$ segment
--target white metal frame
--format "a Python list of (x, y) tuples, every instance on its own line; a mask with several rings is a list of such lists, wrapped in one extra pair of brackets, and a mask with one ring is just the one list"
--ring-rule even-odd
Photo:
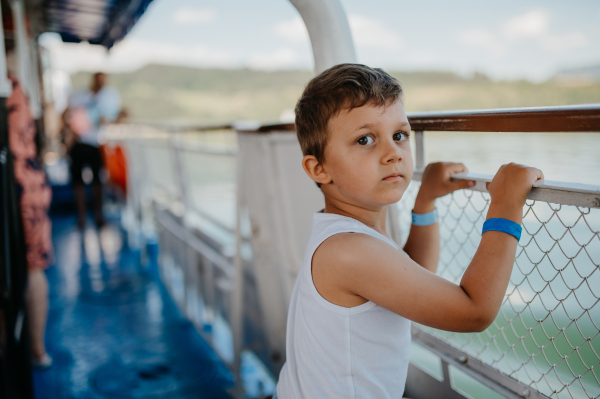
[(17, 58), (17, 77), (20, 85), (28, 98), (30, 110), (34, 119), (41, 118), (42, 110), (40, 92), (37, 43), (35, 39), (30, 39), (27, 34), (26, 28), (25, 11), (25, 5), (23, 0), (10, 0), (12, 10), (15, 29), (15, 50)]
[(27, 36), (25, 28), (25, 15), (24, 4), (22, 0), (11, 0), (10, 2), (12, 10), (15, 30), (14, 32), (15, 42), (15, 52), (17, 59), (17, 69), (16, 73), (20, 84), (24, 92), (29, 96), (29, 80), (30, 76), (29, 71), (29, 65), (28, 60), (29, 56), (27, 48)]
[(316, 75), (327, 69), (335, 65), (343, 63), (356, 63), (356, 54), (349, 24), (344, 10), (339, 0), (289, 0), (300, 14), (307, 28), (310, 37), (314, 58)]
[[(1, 17), (0, 19), (0, 97), (4, 98), (8, 98), (12, 91), (12, 86), (9, 81), (7, 77), (7, 73), (6, 52), (4, 44), (4, 31), (2, 22)], [(2, 16), (2, 10), (0, 4), (0, 17)]]

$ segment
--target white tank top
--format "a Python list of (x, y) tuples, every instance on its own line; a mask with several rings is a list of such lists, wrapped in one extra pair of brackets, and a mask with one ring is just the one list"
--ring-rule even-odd
[(410, 339), (410, 321), (369, 301), (356, 307), (346, 308), (333, 304), (322, 297), (313, 284), (311, 269), (313, 254), (323, 241), (336, 234), (349, 232), (366, 234), (382, 240), (397, 248), (396, 244), (375, 230), (352, 218), (328, 213), (315, 213), (311, 234), (301, 269), (296, 280), (291, 299), (287, 322), (286, 343), (286, 362), (281, 371), (276, 393), (279, 399), (296, 399), (401, 398), (404, 391), (409, 358)]

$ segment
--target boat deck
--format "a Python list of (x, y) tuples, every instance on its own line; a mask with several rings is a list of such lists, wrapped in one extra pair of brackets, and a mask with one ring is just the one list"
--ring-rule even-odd
[(233, 376), (210, 347), (198, 334), (193, 325), (181, 315), (156, 276), (155, 258), (142, 262), (140, 252), (129, 248), (118, 223), (113, 220), (100, 230), (94, 228), (91, 218), (85, 231), (77, 230), (75, 214), (53, 214), (53, 240), (55, 248), (55, 264), (47, 270), (50, 289), (50, 300), (46, 340), (47, 350), (54, 360), (53, 366), (47, 370), (34, 372), (36, 398), (103, 398), (107, 397), (136, 398), (231, 398), (227, 392), (233, 385)]

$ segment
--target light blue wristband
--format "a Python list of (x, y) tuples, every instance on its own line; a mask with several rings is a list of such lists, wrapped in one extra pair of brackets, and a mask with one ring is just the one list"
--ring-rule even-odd
[(522, 231), (522, 227), (518, 224), (514, 222), (507, 219), (499, 218), (492, 218), (485, 221), (483, 225), (482, 235), (487, 231), (498, 231), (506, 233), (514, 236), (519, 242), (521, 235)]
[(412, 224), (418, 226), (425, 226), (433, 224), (437, 222), (438, 220), (438, 213), (437, 208), (432, 211), (428, 213), (424, 214), (417, 214), (413, 212), (412, 213)]

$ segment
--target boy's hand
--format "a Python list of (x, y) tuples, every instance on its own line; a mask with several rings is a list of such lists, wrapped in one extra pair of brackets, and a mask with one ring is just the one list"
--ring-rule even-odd
[(491, 202), (487, 218), (503, 218), (508, 219), (520, 224), (522, 220), (522, 209), (534, 183), (538, 180), (545, 179), (542, 171), (536, 168), (526, 166), (514, 163), (510, 163), (501, 166), (491, 182), (487, 184), (488, 191), (491, 197)]
[(442, 197), (457, 190), (475, 186), (475, 181), (463, 180), (452, 181), (451, 178), (453, 174), (469, 171), (463, 163), (438, 162), (427, 165), (423, 173), (421, 181), (421, 186), (418, 193), (413, 211), (416, 213), (426, 213), (432, 211), (435, 207), (435, 199)]

